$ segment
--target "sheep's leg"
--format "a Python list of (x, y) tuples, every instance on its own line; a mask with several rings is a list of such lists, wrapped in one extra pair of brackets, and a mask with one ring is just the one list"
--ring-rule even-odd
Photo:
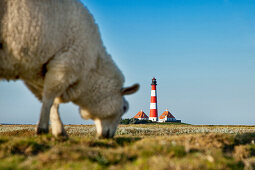
[(41, 110), (40, 118), (37, 128), (37, 134), (39, 134), (48, 133), (49, 131), (49, 120), (50, 110), (54, 100), (54, 98), (47, 98), (43, 97), (43, 104)]
[(65, 130), (62, 122), (60, 118), (58, 108), (59, 110), (59, 104), (55, 99), (54, 103), (51, 108), (50, 114), (50, 118), (52, 129), (52, 134), (57, 137), (60, 136), (66, 136), (67, 138), (67, 134)]
[(49, 123), (50, 111), (55, 99), (56, 98), (62, 95), (65, 90), (73, 83), (77, 80), (77, 75), (78, 75), (74, 70), (75, 66), (73, 63), (75, 62), (69, 61), (74, 58), (72, 58), (72, 54), (68, 52), (65, 52), (54, 57), (47, 65), (47, 72), (44, 79), (44, 84), (42, 97), (42, 101), (43, 103), (41, 111), (40, 118), (37, 128), (37, 134), (46, 133), (48, 133), (49, 129)]
[[(58, 96), (60, 96), (62, 84), (58, 81), (57, 77), (58, 78), (57, 74), (54, 74), (54, 72), (50, 71), (48, 73), (47, 71), (46, 77), (45, 75), (43, 94), (42, 97), (42, 106), (41, 110), (40, 119), (37, 128), (37, 134), (48, 133), (49, 131), (49, 120), (51, 108), (53, 105), (54, 99)], [(54, 79), (55, 76), (55, 81)]]

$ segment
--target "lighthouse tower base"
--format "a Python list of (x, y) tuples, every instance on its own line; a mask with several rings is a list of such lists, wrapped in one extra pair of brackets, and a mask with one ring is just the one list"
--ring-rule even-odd
[(156, 117), (149, 117), (149, 121), (150, 120), (154, 122), (157, 122), (158, 120), (158, 118)]

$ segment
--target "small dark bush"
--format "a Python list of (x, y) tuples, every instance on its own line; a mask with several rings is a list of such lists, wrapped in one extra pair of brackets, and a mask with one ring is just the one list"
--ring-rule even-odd
[(141, 120), (134, 118), (130, 118), (132, 119), (122, 119), (120, 122), (120, 124), (143, 124), (152, 123), (152, 121), (150, 120)]

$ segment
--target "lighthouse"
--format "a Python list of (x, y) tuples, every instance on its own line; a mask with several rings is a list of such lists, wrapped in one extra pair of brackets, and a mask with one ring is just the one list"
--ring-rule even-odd
[(151, 87), (151, 96), (150, 109), (150, 113), (149, 120), (154, 121), (158, 121), (158, 116), (157, 101), (157, 93), (156, 88), (157, 82), (155, 78), (156, 77), (153, 77)]

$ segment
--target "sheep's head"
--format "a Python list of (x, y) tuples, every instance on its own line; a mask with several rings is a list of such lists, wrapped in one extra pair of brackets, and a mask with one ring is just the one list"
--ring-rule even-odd
[(139, 84), (136, 84), (132, 86), (131, 87), (123, 88), (117, 92), (111, 94), (98, 101), (93, 103), (93, 107), (81, 108), (80, 111), (81, 116), (85, 119), (89, 119), (90, 118), (94, 120), (95, 122), (97, 132), (97, 136), (100, 138), (112, 138), (114, 135), (120, 120), (122, 116), (128, 109), (128, 103), (123, 96), (135, 93), (139, 88)]

